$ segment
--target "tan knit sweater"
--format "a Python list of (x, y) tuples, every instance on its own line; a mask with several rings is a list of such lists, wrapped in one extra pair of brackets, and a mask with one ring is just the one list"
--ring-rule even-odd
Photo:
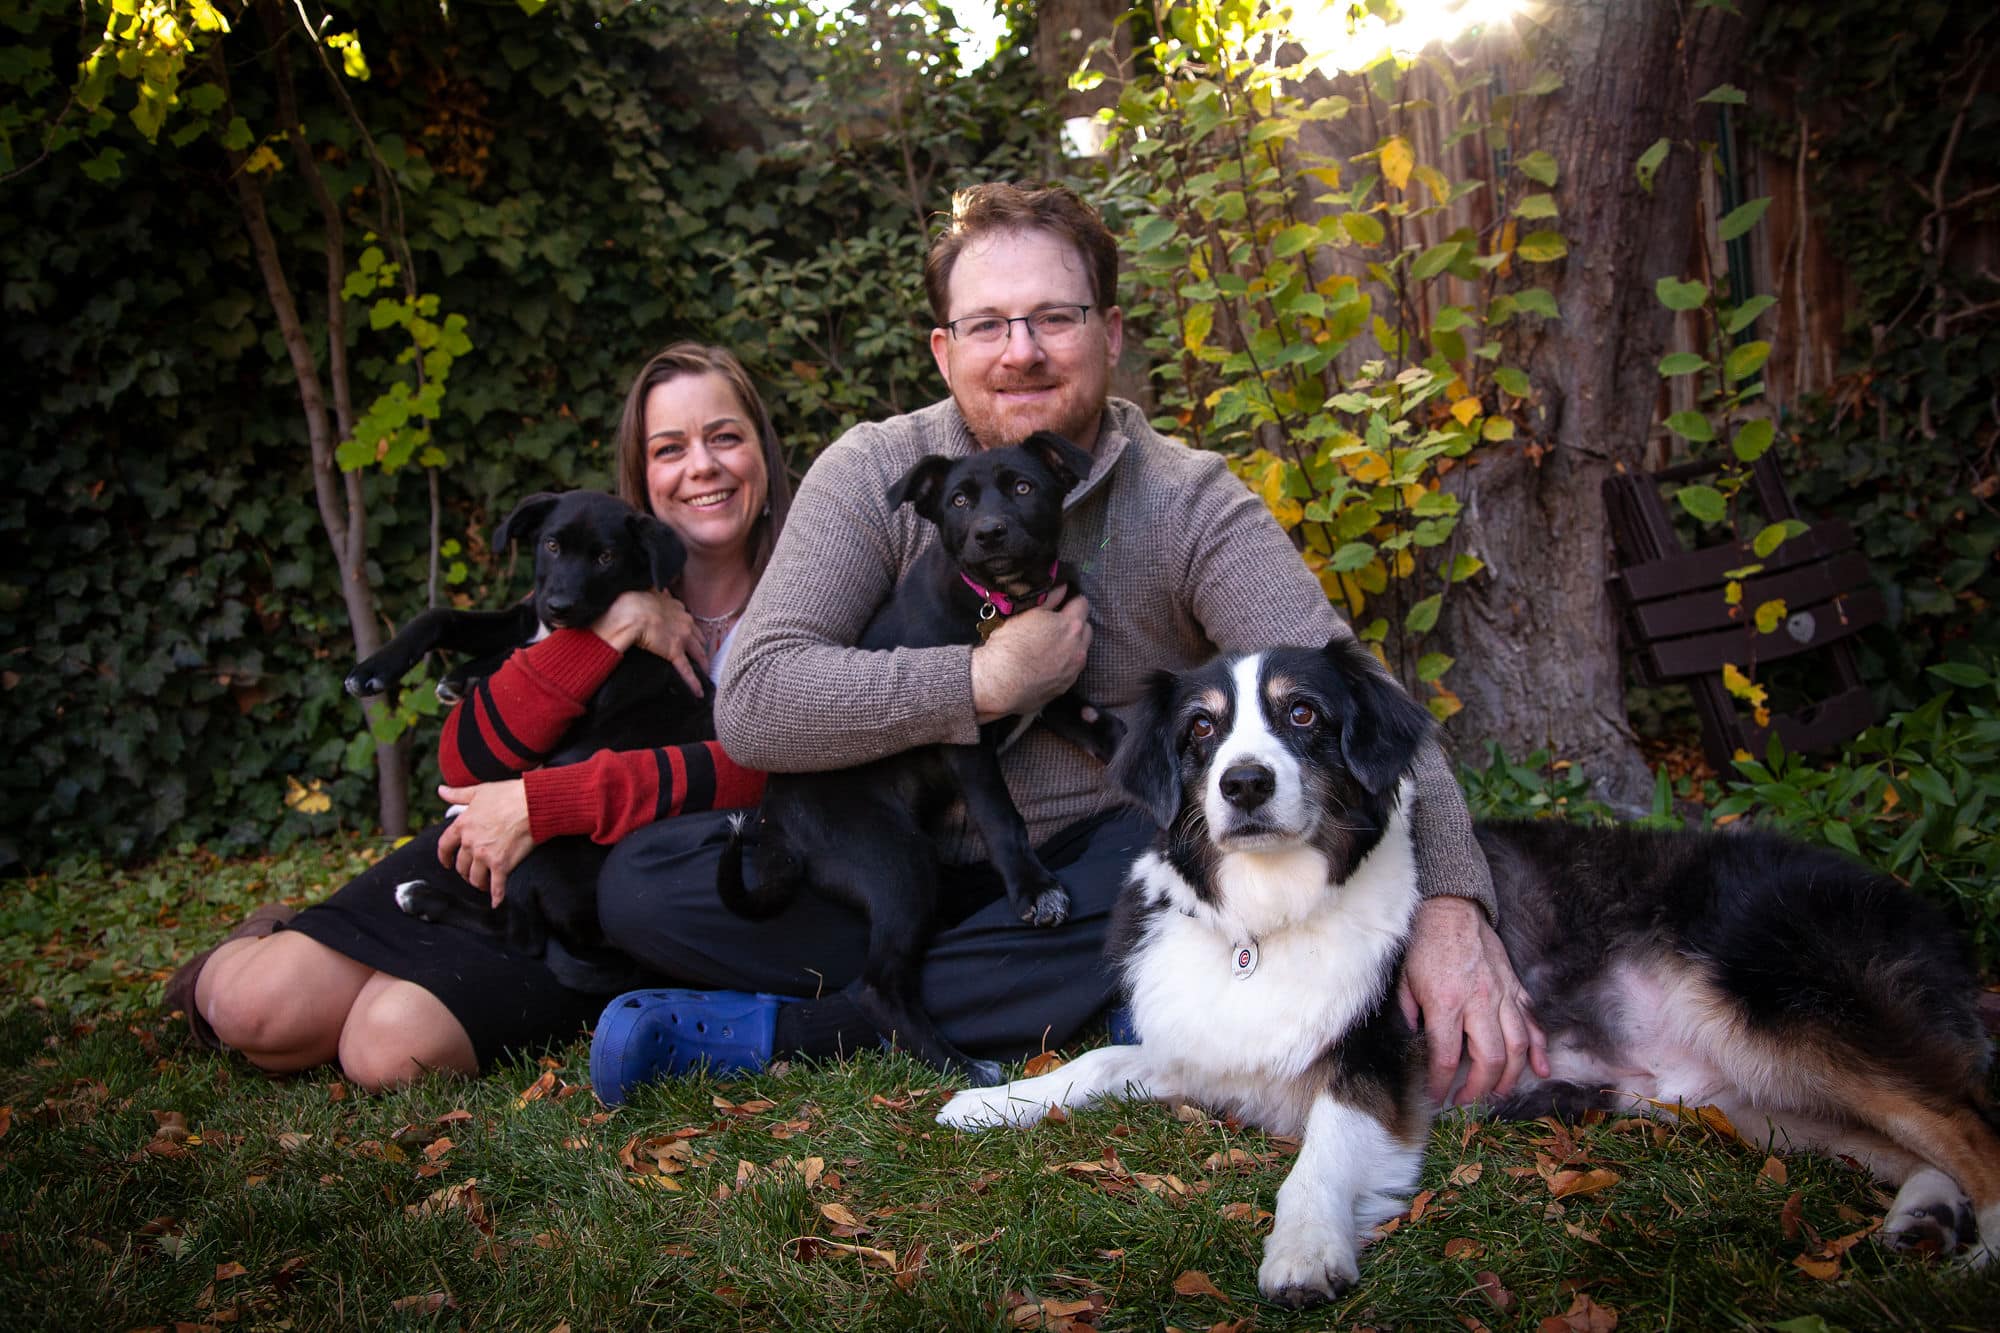
[[(782, 538), (745, 614), (717, 694), (717, 729), (727, 752), (741, 763), (775, 772), (847, 767), (923, 744), (976, 740), (969, 645), (873, 652), (852, 648), (865, 624), (935, 536), (933, 525), (886, 503), (888, 489), (923, 455), (966, 456), (976, 448), (955, 405), (947, 400), (916, 412), (850, 429), (819, 456), (797, 491)], [(1135, 701), (1152, 670), (1189, 668), (1222, 651), (1246, 651), (1282, 644), (1319, 644), (1348, 630), (1262, 503), (1229, 473), (1221, 456), (1188, 448), (1155, 433), (1134, 404), (1113, 398), (1107, 407), (1090, 477), (1066, 499), (1062, 556), (1082, 574), (1095, 632), (1080, 687), (1091, 701), (1114, 708)], [(1044, 727), (1034, 727), (1002, 757), (1008, 785), (1036, 843), (1119, 802), (1100, 765)], [(1433, 742), (1417, 765), (1416, 845), (1424, 893), (1470, 897), (1493, 911), (1491, 880), (1449, 763)], [(954, 863), (985, 859), (978, 833), (956, 816), (945, 833), (944, 857)]]

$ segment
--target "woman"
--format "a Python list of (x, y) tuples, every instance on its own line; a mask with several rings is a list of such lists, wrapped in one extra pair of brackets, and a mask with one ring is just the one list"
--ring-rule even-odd
[(624, 594), (589, 630), (564, 629), (517, 653), (447, 719), (442, 745), (443, 799), (467, 807), (455, 820), (407, 843), (325, 901), (294, 916), (280, 905), (254, 911), (221, 945), (187, 963), (167, 984), (167, 1001), (185, 1010), (198, 1038), (236, 1050), (262, 1069), (282, 1073), (337, 1061), (347, 1079), (369, 1090), (399, 1086), (431, 1068), (477, 1074), (503, 1054), (570, 1038), (595, 1019), (607, 997), (567, 990), (538, 959), (510, 954), (503, 940), (402, 915), (392, 899), (397, 882), (422, 876), (437, 882), (440, 863), (463, 880), (458, 892), (491, 891), (541, 840), (580, 833), (605, 844), (663, 815), (755, 805), (762, 776), (733, 764), (714, 742), (655, 751), (604, 752), (581, 764), (522, 772), (560, 736), (629, 648), (651, 651), (674, 663), (697, 691), (703, 674), (718, 677), (734, 627), (783, 524), (790, 494), (769, 416), (739, 362), (725, 350), (680, 342), (651, 358), (630, 388), (619, 430), (619, 493), (672, 526), (688, 549), (686, 568), (673, 591)]

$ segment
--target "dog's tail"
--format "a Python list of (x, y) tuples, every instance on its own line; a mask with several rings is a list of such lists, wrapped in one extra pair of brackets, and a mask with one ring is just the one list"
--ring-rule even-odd
[[(759, 883), (754, 890), (745, 883), (743, 871), (749, 815), (739, 814), (730, 817), (728, 840), (721, 853), (717, 875), (717, 892), (727, 910), (749, 920), (762, 920), (775, 916), (791, 904), (804, 878), (804, 868), (785, 848), (781, 839), (773, 838), (758, 845)], [(767, 837), (776, 830), (767, 829)]]

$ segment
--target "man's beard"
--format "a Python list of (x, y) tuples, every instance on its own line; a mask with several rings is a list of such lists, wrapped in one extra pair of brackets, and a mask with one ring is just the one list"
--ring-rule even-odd
[[(961, 401), (959, 406), (970, 433), (983, 450), (1018, 445), (1038, 430), (1049, 430), (1086, 449), (1094, 448), (1109, 392), (1099, 394), (1094, 401), (1080, 401), (1064, 395), (1051, 412), (1027, 415), (1004, 413), (990, 396), (971, 410)], [(1042, 387), (1037, 385), (1011, 387)]]

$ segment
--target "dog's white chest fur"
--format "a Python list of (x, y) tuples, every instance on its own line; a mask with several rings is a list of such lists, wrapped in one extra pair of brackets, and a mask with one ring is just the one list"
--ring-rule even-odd
[[(1304, 1113), (1294, 1081), (1384, 998), (1417, 901), (1414, 860), (1406, 820), (1399, 812), (1370, 856), (1344, 884), (1328, 884), (1326, 857), (1308, 848), (1225, 857), (1216, 875), (1217, 907), (1201, 904), (1188, 884), (1166, 861), (1150, 851), (1135, 863), (1132, 876), (1147, 899), (1168, 905), (1151, 919), (1125, 965), (1134, 1019), (1148, 1050), (1171, 1053), (1179, 1085), (1212, 1090), (1213, 1100), (1256, 1112), (1263, 1123), (1297, 1121)], [(1255, 951), (1255, 969), (1242, 976), (1233, 959), (1246, 945)]]

